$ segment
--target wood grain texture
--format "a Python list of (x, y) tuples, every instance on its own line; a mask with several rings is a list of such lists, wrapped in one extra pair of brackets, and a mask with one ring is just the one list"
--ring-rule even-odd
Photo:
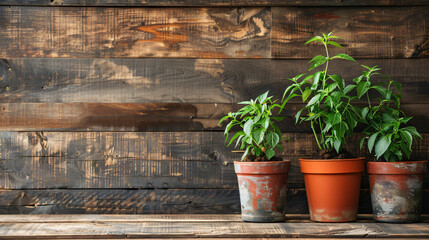
[(346, 39), (341, 42), (345, 49), (333, 49), (331, 54), (345, 52), (353, 57), (360, 58), (421, 58), (429, 56), (429, 12), (429, 7), (402, 7), (400, 8), (273, 8), (272, 47), (272, 56), (276, 58), (307, 58), (312, 57), (316, 54), (324, 54), (324, 48), (318, 45), (304, 46), (305, 42), (313, 36), (334, 31), (335, 35)]
[[(46, 189), (34, 190), (28, 189), (26, 190), (0, 190), (0, 214), (163, 214), (170, 213), (174, 214), (183, 213), (193, 214), (198, 213), (212, 214), (233, 213), (240, 213), (240, 202), (238, 189), (59, 189)], [(289, 214), (308, 214), (308, 207), (307, 203), (306, 192), (304, 188), (289, 188), (287, 194), (286, 212)], [(368, 214), (372, 213), (369, 191), (368, 189), (362, 189), (360, 195), (359, 213), (363, 213)], [(429, 198), (429, 192), (425, 190), (423, 196), (424, 200)], [(427, 206), (423, 206), (422, 213), (428, 213), (429, 209)], [(206, 198), (213, 198), (206, 202)]]
[(402, 6), (425, 5), (429, 5), (428, 0), (415, 0), (411, 1), (407, 0), (383, 0), (379, 1), (361, 0), (308, 0), (304, 1), (294, 0), (236, 0), (232, 1), (214, 0), (132, 0), (64, 0), (2, 0), (0, 4), (8, 6), (12, 5), (29, 6), (135, 6), (168, 6), (221, 6), (225, 7), (232, 6), (307, 6), (311, 7), (316, 6)]
[[(59, 59), (41, 58), (31, 59), (1, 59), (0, 64), (0, 102), (5, 103), (27, 102), (32, 103), (69, 103), (73, 102), (100, 103), (152, 103), (156, 102), (173, 103), (236, 103), (254, 98), (268, 90), (277, 98), (282, 96), (284, 89), (292, 83), (284, 79), (293, 77), (308, 70), (308, 60), (233, 59)], [(429, 103), (429, 59), (365, 59), (357, 63), (345, 61), (333, 61), (330, 65), (330, 72), (340, 75), (349, 83), (355, 77), (360, 75), (363, 69), (358, 63), (370, 66), (379, 65), (382, 69), (382, 73), (403, 84), (403, 98), (402, 103)]]
[[(231, 221), (231, 214), (224, 217), (208, 215), (201, 216), (197, 215), (191, 216), (180, 214), (178, 219), (160, 215), (167, 220), (163, 223), (158, 216), (143, 216), (140, 222), (131, 221), (127, 223), (128, 216), (117, 216), (108, 221), (102, 216), (89, 215), (87, 218), (93, 221), (53, 222), (49, 219), (70, 218), (66, 215), (56, 216), (44, 216), (43, 220), (31, 221), (30, 216), (20, 216), (24, 221), (13, 221), (19, 216), (11, 215), (12, 219), (8, 222), (3, 223), (0, 227), (0, 233), (2, 237), (19, 239), (31, 236), (35, 238), (52, 239), (113, 239), (124, 238), (128, 239), (157, 238), (161, 239), (172, 238), (183, 238), (224, 239), (228, 238), (239, 239), (252, 239), (309, 238), (339, 239), (356, 238), (362, 239), (367, 238), (407, 238), (412, 239), (429, 237), (429, 226), (425, 223), (403, 224), (388, 224), (378, 223), (364, 219), (356, 222), (336, 224), (310, 222), (301, 220), (303, 216), (287, 215), (288, 219), (284, 222), (274, 223), (248, 223), (240, 221)], [(77, 215), (71, 215), (77, 218), (82, 217)], [(296, 218), (302, 222), (295, 222)], [(241, 217), (236, 214), (236, 218)]]
[(271, 13), (269, 8), (122, 8), (26, 7), (0, 7), (0, 57), (104, 57), (126, 57), (130, 58), (145, 57), (216, 58), (264, 58), (270, 56), (270, 43)]
[(194, 213), (240, 213), (239, 196), (238, 190), (230, 189), (117, 189), (102, 190), (98, 189), (64, 189), (54, 190), (42, 189), (40, 190), (0, 190), (0, 213), (31, 214), (109, 214), (141, 214), (186, 213), (190, 214)]
[[(242, 154), (224, 146), (224, 137), (222, 132), (145, 132), (141, 133), (135, 132), (0, 132), (0, 188), (5, 189), (81, 188), (202, 188), (237, 188), (237, 182), (233, 167), (233, 161), (239, 161)], [(316, 154), (317, 147), (311, 133), (286, 133), (282, 142), (285, 151), (278, 154), (291, 161), (291, 168), (288, 179), (289, 188), (304, 188), (304, 183), (303, 177), (299, 170), (299, 158), (307, 158)], [(424, 139), (414, 144), (413, 160), (429, 160), (429, 134), (423, 134)], [(348, 150), (358, 156), (366, 156), (359, 148), (360, 136), (356, 136), (351, 142)], [(429, 173), (425, 176), (429, 180)], [(367, 182), (366, 178), (363, 183)]]
[[(194, 214), (198, 213), (211, 214), (223, 214), (240, 213), (240, 202), (238, 189), (59, 189), (41, 189), (39, 190), (0, 190), (0, 214), (178, 214), (183, 213)], [(287, 195), (287, 213), (308, 213), (305, 189), (289, 189)], [(362, 210), (367, 210), (368, 204), (367, 205)]]
[[(26, 190), (0, 190), (0, 214), (168, 214), (194, 214), (198, 213), (211, 214), (223, 214), (240, 213), (240, 202), (238, 189), (42, 189), (34, 190), (28, 189)], [(287, 214), (308, 214), (308, 207), (307, 203), (306, 192), (304, 188), (289, 188), (287, 193), (286, 210)], [(370, 195), (368, 189), (361, 189), (358, 212), (361, 214), (372, 214)], [(423, 190), (423, 203), (429, 201), (429, 190)], [(429, 214), (429, 204), (423, 204), (422, 214)]]
[(224, 147), (223, 133), (193, 133), (183, 132), (161, 133), (143, 133), (131, 132), (123, 133), (77, 132), (73, 133), (61, 132), (41, 132), (25, 133), (1, 132), (1, 170), (0, 185), (2, 189), (31, 188), (175, 188), (229, 188), (237, 185), (232, 163), (240, 155), (232, 152)]
[[(208, 104), (166, 103), (4, 103), (0, 104), (0, 131), (123, 131), (127, 132), (134, 131), (224, 131), (227, 122), (218, 125), (221, 118), (230, 112), (236, 111), (243, 106), (236, 104), (218, 104), (214, 103)], [(277, 122), (277, 126), (284, 132), (293, 133), (310, 133), (312, 128), (306, 123), (296, 125), (295, 113), (305, 105), (292, 103), (280, 114), (286, 118), (281, 122)], [(425, 123), (429, 122), (429, 104), (402, 104), (401, 108), (410, 116), (414, 117), (410, 123), (423, 133), (429, 132), (429, 126)], [(357, 127), (356, 131), (361, 131), (364, 127)]]
[(196, 131), (216, 129), (221, 130), (218, 124), (219, 120), (229, 112), (237, 110), (237, 105), (233, 104), (197, 104), (175, 103), (5, 103), (0, 105), (0, 130), (5, 131)]

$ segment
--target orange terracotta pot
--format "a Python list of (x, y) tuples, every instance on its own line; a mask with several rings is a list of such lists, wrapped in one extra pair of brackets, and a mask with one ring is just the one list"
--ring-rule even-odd
[(256, 222), (277, 222), (285, 220), (287, 186), (287, 179), (290, 166), (290, 161), (255, 162), (234, 162), (235, 171), (237, 174), (240, 196), (242, 217), (243, 221)]
[(426, 169), (427, 161), (410, 161), (406, 162), (368, 162), (367, 166), (370, 182), (370, 189), (372, 202), (373, 216), (375, 220), (382, 222), (396, 223), (415, 222), (419, 221), (422, 203), (423, 176)]
[(346, 222), (355, 221), (357, 217), (358, 205), (362, 172), (365, 170), (365, 158), (356, 158), (354, 159), (324, 159), (320, 160), (306, 159), (300, 159), (300, 163), (301, 171), (304, 175), (306, 189), (310, 215), (311, 220), (319, 222)]

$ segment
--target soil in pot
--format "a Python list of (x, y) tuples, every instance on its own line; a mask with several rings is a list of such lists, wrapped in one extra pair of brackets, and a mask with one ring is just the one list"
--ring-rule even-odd
[(240, 195), (242, 218), (244, 221), (255, 222), (277, 222), (285, 220), (287, 186), (287, 179), (290, 166), (290, 161), (284, 161), (252, 162), (234, 162), (235, 172), (237, 173)]
[(373, 216), (375, 220), (382, 222), (398, 223), (415, 222), (419, 221), (422, 204), (422, 195), (423, 177), (426, 167), (427, 161), (417, 161), (415, 162), (368, 162), (367, 165), (370, 181), (370, 188), (373, 212)]

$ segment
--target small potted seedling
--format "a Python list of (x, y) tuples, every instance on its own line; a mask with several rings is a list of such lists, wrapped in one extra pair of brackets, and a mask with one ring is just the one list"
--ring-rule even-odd
[[(281, 157), (275, 156), (277, 151), (283, 151), (281, 146), (282, 134), (280, 129), (276, 126), (275, 122), (284, 119), (273, 114), (274, 110), (280, 107), (271, 97), (268, 97), (268, 91), (253, 100), (238, 103), (245, 106), (236, 112), (231, 112), (220, 120), (219, 125), (225, 120), (230, 120), (225, 130), (226, 143), (229, 141), (228, 146), (235, 141), (237, 146), (244, 151), (240, 161), (234, 161), (234, 167), (237, 174), (241, 203), (242, 219), (245, 221), (256, 222), (276, 222), (285, 220), (285, 213), (287, 186), (287, 179), (290, 166), (290, 160), (283, 161)], [(234, 128), (238, 130), (229, 140), (229, 135)]]
[(319, 152), (315, 151), (312, 159), (300, 159), (301, 172), (304, 173), (304, 177), (311, 220), (322, 222), (346, 222), (356, 220), (357, 215), (361, 178), (361, 174), (364, 170), (365, 158), (351, 156), (345, 149), (349, 137), (353, 136), (355, 128), (359, 120), (360, 109), (353, 104), (357, 98), (355, 84), (346, 85), (345, 80), (341, 77), (328, 71), (328, 66), (331, 61), (343, 60), (356, 61), (346, 54), (338, 54), (334, 56), (330, 56), (327, 46), (340, 47), (342, 46), (333, 40), (340, 38), (326, 33), (321, 36), (315, 36), (304, 44), (315, 43), (323, 45), (326, 55), (315, 56), (311, 61), (309, 71), (322, 67), (322, 69), (311, 74), (301, 74), (289, 80), (293, 83), (284, 91), (282, 107), (292, 98), (300, 98), (305, 105), (296, 113), (296, 122), (308, 122), (311, 127)]
[[(404, 112), (400, 110), (401, 86), (400, 84), (386, 76), (387, 80), (373, 85), (370, 78), (375, 75), (380, 75), (378, 71), (381, 70), (377, 66), (373, 67), (362, 66), (366, 69), (363, 73), (361, 78), (356, 78), (355, 82), (360, 90), (358, 98), (365, 97), (368, 105), (361, 110), (361, 120), (368, 126), (364, 131), (366, 137), (361, 140), (360, 148), (362, 148), (366, 139), (368, 149), (371, 156), (370, 160), (367, 164), (367, 168), (370, 180), (370, 189), (372, 202), (373, 214), (375, 220), (383, 222), (415, 222), (419, 221), (422, 202), (422, 194), (423, 176), (426, 166), (427, 161), (410, 161), (411, 151), (413, 140), (417, 138), (421, 138), (415, 127), (407, 125), (411, 118), (405, 116)], [(374, 100), (375, 104), (371, 101), (371, 96), (378, 96)]]

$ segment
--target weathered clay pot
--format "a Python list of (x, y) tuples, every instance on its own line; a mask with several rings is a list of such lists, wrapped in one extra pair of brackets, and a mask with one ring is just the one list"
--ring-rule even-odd
[(323, 159), (319, 160), (307, 159), (300, 159), (301, 172), (304, 173), (304, 177), (311, 220), (319, 222), (346, 222), (355, 221), (357, 217), (361, 178), (361, 174), (365, 168), (365, 158), (356, 158), (354, 159)]
[(239, 187), (241, 206), (242, 217), (243, 221), (256, 222), (277, 222), (285, 220), (285, 216), (287, 188), (287, 179), (290, 166), (290, 161), (256, 162), (240, 162), (236, 161), (234, 164), (237, 175)]
[(415, 222), (419, 221), (420, 214), (422, 203), (422, 195), (423, 175), (425, 171), (427, 161), (416, 161), (414, 162), (368, 162), (367, 167), (369, 175), (373, 214), (374, 219), (381, 222), (401, 223), (408, 222)]

